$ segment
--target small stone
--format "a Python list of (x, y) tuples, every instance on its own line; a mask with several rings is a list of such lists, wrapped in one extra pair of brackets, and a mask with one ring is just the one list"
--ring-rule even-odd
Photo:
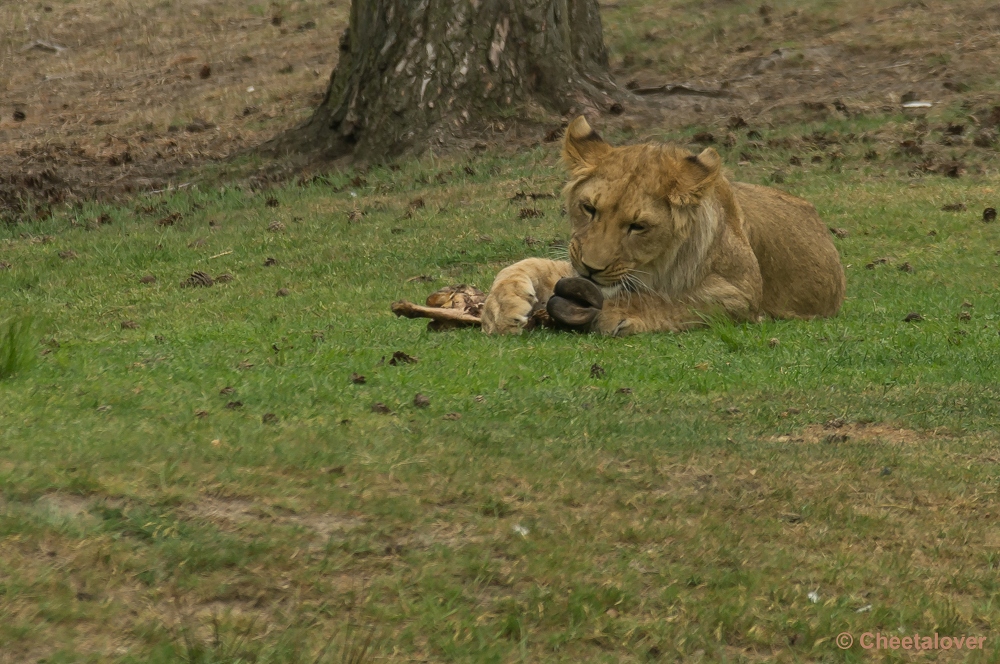
[(924, 317), (920, 314), (916, 312), (909, 312), (903, 319), (904, 322), (916, 322), (923, 321)]
[(286, 288), (281, 288), (276, 291), (276, 296), (279, 297), (285, 297), (289, 295), (290, 291)]
[(886, 466), (882, 468), (880, 472), (880, 476), (887, 476), (891, 474), (892, 473), (892, 469), (890, 467)]
[(352, 383), (360, 385), (366, 383), (366, 377), (357, 373), (352, 373), (350, 378)]
[(279, 420), (278, 416), (274, 413), (265, 413), (262, 417), (262, 424), (276, 424)]
[(156, 282), (156, 276), (148, 274), (140, 278), (140, 283), (145, 284), (152, 284)]
[(371, 410), (373, 413), (384, 414), (391, 414), (392, 412), (390, 408), (380, 401), (372, 405)]
[(414, 396), (413, 405), (417, 408), (427, 408), (430, 404), (430, 399), (426, 396), (422, 394), (418, 393)]
[(768, 345), (771, 349), (772, 348), (778, 347), (780, 344), (780, 340), (777, 338), (772, 338), (768, 340)]
[(285, 224), (278, 220), (274, 220), (268, 225), (267, 230), (271, 232), (280, 232), (284, 231), (286, 227)]

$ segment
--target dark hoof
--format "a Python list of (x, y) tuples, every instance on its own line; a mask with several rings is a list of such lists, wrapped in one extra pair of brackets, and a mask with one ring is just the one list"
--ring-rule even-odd
[(571, 301), (582, 307), (591, 307), (599, 310), (603, 307), (604, 297), (600, 289), (593, 281), (579, 277), (564, 277), (557, 282), (554, 289), (554, 294)]
[(550, 318), (557, 326), (575, 329), (586, 328), (596, 319), (603, 305), (603, 295), (598, 286), (590, 280), (578, 277), (567, 277), (559, 280), (554, 289), (555, 294), (549, 299), (546, 308)]
[(559, 296), (552, 296), (547, 303), (546, 309), (551, 319), (560, 326), (576, 329), (588, 326), (600, 313), (600, 309), (581, 306), (570, 300)]

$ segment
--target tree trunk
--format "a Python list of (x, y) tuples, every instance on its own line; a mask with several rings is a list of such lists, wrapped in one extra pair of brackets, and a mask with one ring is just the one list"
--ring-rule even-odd
[(320, 153), (327, 159), (348, 154), (375, 161), (425, 149), (474, 132), (493, 122), (528, 117), (534, 104), (557, 114), (618, 110), (612, 106), (624, 95), (610, 79), (597, 0), (353, 0), (349, 26), (340, 39), (340, 58), (324, 99), (309, 121), (277, 141), (278, 148)]

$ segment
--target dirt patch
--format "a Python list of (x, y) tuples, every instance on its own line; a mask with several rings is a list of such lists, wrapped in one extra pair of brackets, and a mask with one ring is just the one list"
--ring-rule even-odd
[[(339, 35), (346, 25), (351, 1), (246, 4), (232, 0), (167, 3), (154, 0), (73, 0), (63, 3), (0, 3), (0, 213), (8, 222), (46, 217), (57, 204), (97, 198), (111, 198), (184, 186), (195, 167), (224, 163), (230, 156), (262, 143), (307, 118), (320, 102), (337, 61)], [(616, 0), (602, 4), (605, 38), (612, 51), (612, 70), (620, 84), (637, 89), (670, 88), (671, 94), (646, 94), (602, 123), (641, 133), (639, 127), (719, 126), (711, 141), (728, 141), (731, 135), (802, 119), (834, 120), (872, 112), (899, 112), (905, 99), (929, 100), (937, 110), (962, 101), (994, 143), (990, 73), (1000, 67), (1000, 12), (987, 0), (958, 3), (853, 0), (819, 6), (779, 5), (762, 14), (757, 5)], [(489, 138), (493, 146), (539, 143), (547, 132), (512, 125)], [(283, 164), (264, 165), (254, 178), (265, 184)], [(710, 89), (726, 93), (715, 96), (675, 94), (686, 89)], [(949, 147), (969, 144), (970, 136), (949, 137)], [(652, 109), (658, 120), (642, 119)]]
[(69, 520), (91, 520), (95, 518), (89, 513), (91, 498), (76, 495), (57, 493), (50, 493), (40, 498), (36, 503), (39, 508), (47, 510), (53, 514)]
[(935, 438), (940, 438), (942, 435), (932, 432), (922, 432), (881, 423), (853, 423), (836, 422), (832, 423), (810, 425), (797, 434), (776, 436), (770, 439), (776, 442), (815, 443), (859, 442), (880, 442), (901, 445), (919, 444)]
[(605, 9), (606, 40), (614, 44), (625, 37), (614, 32), (615, 11), (627, 5), (634, 9), (629, 24), (674, 25), (672, 30), (653, 29), (645, 35), (642, 48), (623, 43), (617, 46), (622, 58), (613, 60), (615, 75), (635, 90), (665, 83), (664, 75), (702, 87), (718, 87), (728, 95), (716, 98), (681, 95), (664, 98), (663, 102), (686, 117), (672, 117), (671, 122), (691, 122), (712, 113), (738, 110), (745, 122), (728, 126), (732, 130), (780, 119), (784, 111), (815, 119), (836, 118), (880, 110), (899, 112), (902, 101), (925, 100), (936, 106), (972, 96), (977, 86), (993, 87), (987, 73), (1000, 64), (1000, 46), (992, 36), (1000, 21), (995, 5), (982, 0), (961, 3), (848, 0), (823, 7), (788, 4), (761, 12), (757, 5), (727, 8), (716, 2), (681, 8), (677, 2), (617, 2)]
[(346, 23), (349, 0), (326, 3), (298, 3), (281, 8), (282, 20), (275, 24), (270, 13), (278, 8), (233, 1), (179, 3), (76, 0), (68, 3), (2, 3), (0, 11), (0, 153), (0, 208), (10, 218), (45, 216), (51, 204), (165, 189), (183, 184), (177, 178), (189, 168), (224, 159), (249, 146), (255, 146), (305, 118), (320, 101), (337, 56), (337, 38)]
[(188, 516), (237, 527), (251, 522), (262, 522), (282, 526), (298, 526), (314, 533), (314, 546), (323, 546), (331, 537), (349, 532), (365, 524), (362, 519), (344, 514), (330, 513), (314, 514), (302, 514), (290, 513), (283, 509), (239, 499), (223, 499), (212, 497), (203, 497), (195, 504), (187, 507), (182, 511)]

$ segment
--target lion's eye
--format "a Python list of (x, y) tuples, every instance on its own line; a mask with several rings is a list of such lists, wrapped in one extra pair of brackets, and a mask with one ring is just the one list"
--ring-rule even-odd
[(581, 207), (586, 214), (592, 217), (596, 214), (596, 208), (592, 204), (588, 203), (581, 203)]
[(634, 223), (629, 226), (628, 231), (630, 234), (635, 233), (639, 233), (643, 232), (648, 229), (646, 226), (640, 223)]

